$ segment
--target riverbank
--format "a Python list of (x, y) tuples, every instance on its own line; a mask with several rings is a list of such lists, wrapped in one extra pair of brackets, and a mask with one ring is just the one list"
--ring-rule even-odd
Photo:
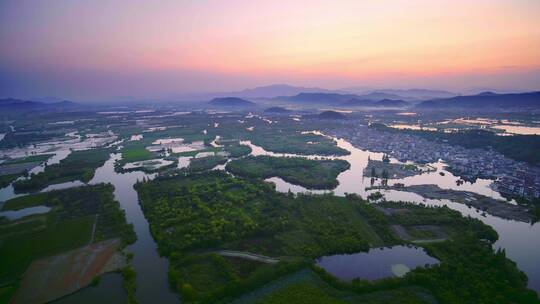
[(506, 202), (481, 195), (476, 193), (464, 191), (459, 191), (448, 189), (444, 189), (432, 184), (420, 185), (405, 186), (399, 185), (372, 187), (368, 190), (379, 189), (397, 190), (415, 193), (429, 199), (434, 199), (441, 200), (445, 199), (460, 203), (477, 209), (501, 218), (524, 222), (530, 223), (533, 219), (533, 217), (529, 211), (529, 209), (521, 205), (514, 205)]

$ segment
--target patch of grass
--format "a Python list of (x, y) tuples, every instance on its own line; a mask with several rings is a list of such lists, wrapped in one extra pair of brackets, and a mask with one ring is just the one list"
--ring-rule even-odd
[(16, 221), (16, 222), (0, 226), (0, 240), (8, 237), (14, 234), (23, 234), (28, 232), (32, 232), (42, 230), (46, 227), (46, 219), (43, 215), (39, 215), (31, 218), (33, 219), (24, 220)]
[(39, 193), (34, 195), (28, 195), (15, 198), (9, 200), (5, 202), (3, 206), (2, 211), (11, 210), (17, 210), (26, 208), (36, 206), (43, 204), (48, 194), (43, 193)]
[(192, 172), (209, 170), (217, 166), (218, 165), (223, 164), (227, 162), (227, 158), (226, 158), (222, 156), (206, 156), (208, 157), (196, 158), (192, 158), (188, 167), (187, 166), (187, 170)]
[(1, 164), (3, 165), (14, 164), (18, 164), (32, 162), (43, 162), (47, 160), (51, 157), (55, 155), (53, 154), (44, 154), (40, 155), (34, 155), (26, 157), (18, 158), (9, 160)]
[(42, 257), (59, 253), (68, 250), (80, 247), (88, 243), (91, 233), (94, 220), (94, 216), (89, 216), (57, 222), (56, 217), (52, 216), (48, 219), (47, 228), (42, 231), (34, 233), (21, 234), (5, 239), (0, 245), (0, 278), (11, 280), (23, 273), (32, 260)]
[(135, 299), (136, 284), (136, 280), (137, 274), (133, 268), (133, 267), (129, 266), (122, 268), (121, 272), (123, 279), (123, 283), (122, 285), (127, 294), (128, 297), (126, 302), (129, 304), (136, 304), (137, 302), (136, 297)]
[(9, 132), (5, 135), (4, 139), (0, 141), (0, 148), (9, 148), (24, 147), (30, 144), (45, 141), (52, 139), (56, 137), (61, 137), (65, 135), (61, 132), (57, 133), (45, 132), (35, 129), (37, 130), (28, 130), (28, 133), (22, 132)]
[(23, 175), (24, 174), (10, 174), (6, 175), (0, 175), (0, 188), (6, 187), (7, 186), (19, 177)]
[(266, 132), (259, 132), (256, 127), (255, 132), (252, 136), (251, 141), (255, 144), (262, 147), (266, 150), (279, 153), (286, 153), (306, 155), (323, 155), (327, 156), (332, 155), (347, 155), (350, 153), (346, 150), (338, 147), (332, 139), (320, 135), (312, 134), (303, 134), (289, 131), (281, 133), (271, 129)]
[(438, 235), (437, 231), (428, 229), (420, 229), (416, 227), (412, 226), (414, 227), (405, 227), (406, 230), (409, 235), (415, 239), (429, 239), (436, 238)]
[(14, 285), (4, 286), (0, 287), (0, 303), (9, 303), (9, 301), (16, 291), (18, 287), (17, 284), (12, 284)]
[(266, 265), (260, 262), (233, 257), (224, 257), (225, 260), (230, 264), (232, 268), (234, 273), (241, 279), (246, 278), (257, 269), (260, 267)]
[(100, 148), (73, 152), (65, 159), (56, 164), (46, 167), (44, 171), (37, 174), (32, 174), (28, 180), (24, 180), (18, 181), (13, 184), (15, 191), (22, 192), (33, 191), (37, 191), (42, 189), (49, 185), (65, 182), (79, 180), (83, 182), (88, 182), (93, 178), (95, 169), (103, 165), (109, 157), (111, 150), (106, 148)]
[(292, 284), (270, 295), (255, 302), (259, 304), (279, 304), (283, 303), (298, 304), (346, 304), (348, 302), (327, 294), (318, 286), (305, 282), (307, 283), (300, 283)]
[(422, 288), (411, 286), (402, 287), (393, 289), (388, 289), (359, 295), (354, 297), (354, 302), (365, 304), (392, 304), (396, 303), (405, 304), (435, 304), (438, 302), (429, 291)]
[(230, 266), (223, 257), (213, 254), (208, 254), (206, 255), (190, 256), (177, 263), (174, 271), (178, 290), (185, 289), (185, 285), (188, 284), (193, 287), (193, 292), (198, 295), (204, 297), (204, 294), (211, 294), (228, 283), (237, 279)]
[(252, 152), (252, 150), (249, 146), (237, 144), (232, 144), (230, 145), (226, 145), (224, 149), (225, 149), (225, 151), (229, 153), (231, 158), (236, 158), (248, 155)]
[(86, 245), (90, 240), (94, 224), (96, 222), (95, 241), (119, 237), (125, 244), (133, 242), (136, 238), (132, 226), (127, 224), (124, 213), (119, 207), (119, 203), (114, 200), (112, 185), (103, 185), (86, 186), (42, 193), (14, 199), (5, 203), (9, 206), (15, 208), (33, 205), (46, 205), (53, 209), (45, 215), (33, 215), (14, 221), (0, 221), (0, 287), (3, 283), (16, 281), (33, 260), (43, 257), (57, 254)]
[(132, 146), (126, 146), (122, 151), (122, 162), (125, 163), (140, 161), (146, 160), (154, 158), (154, 154), (147, 150), (144, 145), (134, 145)]

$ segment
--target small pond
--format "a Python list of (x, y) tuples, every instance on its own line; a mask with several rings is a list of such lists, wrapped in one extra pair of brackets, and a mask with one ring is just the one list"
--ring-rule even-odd
[(368, 251), (354, 254), (344, 254), (320, 257), (317, 261), (317, 265), (336, 277), (345, 281), (351, 281), (356, 278), (371, 280), (375, 280), (393, 276), (401, 277), (414, 268), (428, 264), (437, 264), (438, 260), (429, 256), (421, 247), (403, 246), (396, 246), (389, 248), (375, 248)]

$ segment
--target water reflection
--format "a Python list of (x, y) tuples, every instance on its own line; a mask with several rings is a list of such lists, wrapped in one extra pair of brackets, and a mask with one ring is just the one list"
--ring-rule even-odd
[(75, 293), (52, 302), (54, 304), (84, 304), (107, 303), (126, 303), (127, 297), (122, 286), (123, 279), (120, 273), (110, 273), (101, 276), (98, 286), (89, 286)]
[(33, 206), (35, 207), (30, 207), (22, 209), (16, 210), (12, 210), (4, 211), (0, 212), (0, 217), (5, 217), (9, 219), (10, 220), (15, 220), (31, 215), (39, 214), (43, 214), (48, 212), (52, 209), (51, 208), (46, 206)]
[[(370, 186), (371, 179), (363, 176), (363, 171), (368, 162), (368, 158), (375, 160), (381, 160), (383, 154), (360, 150), (344, 139), (335, 139), (338, 146), (352, 152), (349, 156), (337, 157), (348, 161), (351, 165), (350, 169), (343, 172), (337, 177), (339, 184), (333, 191), (336, 195), (342, 196), (348, 193), (355, 193), (365, 198), (374, 191), (381, 191), (387, 200), (420, 203), (432, 206), (441, 206), (445, 205), (460, 212), (464, 215), (479, 219), (496, 230), (499, 235), (499, 239), (495, 244), (495, 248), (504, 248), (508, 258), (516, 262), (520, 270), (524, 271), (529, 279), (528, 287), (540, 293), (540, 263), (537, 262), (540, 255), (540, 224), (531, 224), (495, 217), (465, 205), (447, 200), (441, 200), (427, 199), (415, 193), (392, 190), (376, 190), (366, 191), (365, 188)], [(388, 184), (402, 183), (406, 185), (435, 184), (444, 189), (452, 189), (460, 191), (469, 191), (497, 199), (502, 199), (499, 193), (491, 189), (492, 180), (478, 179), (474, 182), (466, 182), (460, 186), (455, 183), (459, 178), (444, 169), (444, 163), (440, 162), (431, 165), (438, 169), (434, 172), (427, 173), (406, 178), (389, 180)], [(276, 184), (276, 190), (282, 192), (302, 193), (306, 192), (317, 193), (325, 193), (325, 191), (313, 191), (300, 186), (289, 183), (277, 177), (266, 179)], [(266, 151), (261, 147), (254, 145), (250, 142), (243, 142), (251, 147), (254, 155), (262, 155), (281, 156), (283, 155)], [(319, 156), (306, 156), (311, 159)], [(299, 157), (307, 157), (301, 155), (293, 155)], [(438, 173), (444, 171), (444, 176)]]
[(506, 125), (499, 125), (491, 127), (494, 129), (504, 130), (506, 133), (524, 135), (540, 135), (540, 127), (528, 127), (524, 126)]
[(402, 277), (412, 269), (421, 266), (437, 264), (438, 260), (430, 256), (421, 248), (409, 246), (395, 246), (390, 248), (375, 248), (371, 249), (367, 252), (362, 252), (354, 254), (348, 254), (325, 256), (317, 260), (317, 265), (333, 275), (345, 281), (351, 281), (356, 278), (372, 280), (380, 279), (392, 276)]
[(86, 184), (78, 180), (74, 181), (73, 181), (56, 184), (50, 185), (40, 191), (42, 192), (46, 192), (54, 190), (59, 190), (82, 186), (86, 185)]
[[(302, 155), (286, 153), (274, 153), (254, 144), (250, 141), (240, 141), (241, 144), (249, 146), (252, 150), (251, 155), (255, 156), (264, 155), (278, 157), (300, 157), (310, 159), (342, 159), (347, 161), (351, 166), (349, 169), (339, 174), (337, 178), (339, 185), (333, 191), (340, 196), (346, 193), (357, 193), (364, 197), (374, 191), (366, 191), (365, 188), (372, 186), (371, 182), (371, 178), (364, 176), (364, 169), (367, 167), (369, 159), (374, 160), (382, 160), (384, 153), (372, 152), (358, 149), (344, 139), (335, 139), (338, 146), (350, 152), (350, 155), (342, 156)], [(458, 186), (456, 182), (461, 179), (445, 169), (446, 164), (442, 162), (427, 164), (437, 170), (400, 179), (388, 179), (388, 185), (393, 185), (400, 182), (406, 186), (428, 184), (435, 184), (444, 189), (451, 189), (461, 191), (467, 191), (476, 193), (497, 199), (504, 199), (501, 195), (490, 187), (494, 180), (482, 179), (478, 179), (474, 182), (465, 182)], [(285, 189), (278, 191), (287, 192), (289, 188), (294, 193), (303, 192), (314, 192), (314, 191), (288, 183), (276, 177), (267, 180), (274, 182), (279, 189)], [(392, 163), (400, 163), (397, 159), (390, 158)], [(380, 185), (381, 179), (377, 179), (375, 185)]]
[(155, 174), (148, 174), (138, 171), (126, 173), (117, 173), (114, 169), (114, 163), (121, 158), (121, 154), (112, 154), (110, 159), (101, 167), (97, 169), (95, 175), (90, 184), (105, 183), (111, 183), (114, 187), (114, 195), (116, 200), (119, 201), (122, 208), (125, 212), (128, 223), (132, 223), (137, 236), (137, 241), (126, 249), (135, 254), (132, 263), (137, 273), (137, 284), (136, 297), (139, 303), (177, 303), (178, 299), (176, 295), (170, 291), (167, 277), (168, 267), (168, 260), (159, 256), (157, 250), (157, 245), (154, 241), (150, 233), (149, 225), (138, 202), (138, 195), (136, 191), (133, 187), (136, 182), (145, 179), (151, 179), (155, 177)]

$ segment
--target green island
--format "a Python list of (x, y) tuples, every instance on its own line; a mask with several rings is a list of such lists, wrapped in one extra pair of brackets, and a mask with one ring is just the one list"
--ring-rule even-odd
[(0, 188), (3, 188), (7, 186), (17, 179), (18, 178), (24, 174), (22, 173), (18, 173), (14, 174), (8, 174), (0, 175)]
[[(119, 207), (119, 203), (113, 198), (113, 189), (111, 185), (100, 184), (93, 186), (86, 186), (23, 196), (6, 201), (1, 211), (18, 210), (38, 206), (45, 206), (51, 208), (47, 213), (29, 215), (21, 218), (10, 220), (0, 216), (0, 287), (0, 302), (4, 303), (17, 291), (23, 296), (30, 296), (34, 293), (39, 294), (45, 291), (26, 285), (25, 280), (33, 283), (41, 277), (39, 271), (27, 270), (32, 262), (40, 259), (58, 255), (66, 268), (77, 267), (71, 261), (62, 255), (75, 250), (78, 256), (95, 249), (91, 246), (99, 246), (115, 251), (135, 241), (136, 237), (132, 225), (126, 223), (124, 212)], [(62, 294), (63, 290), (58, 284), (51, 292)], [(51, 263), (52, 267), (60, 265)], [(63, 279), (59, 272), (59, 280)], [(68, 291), (69, 287), (63, 286)], [(60, 268), (52, 268), (56, 271)]]
[(0, 188), (4, 187), (8, 185), (19, 177), (27, 174), (29, 170), (48, 160), (54, 154), (43, 154), (41, 155), (33, 155), (25, 157), (10, 159), (0, 163)]
[[(505, 255), (503, 250), (494, 251), (492, 247), (498, 236), (492, 228), (475, 219), (462, 217), (458, 212), (445, 207), (428, 207), (404, 203), (384, 202), (379, 205), (370, 204), (356, 195), (337, 197), (333, 195), (297, 195), (276, 192), (272, 185), (256, 179), (244, 179), (230, 176), (220, 170), (182, 176), (159, 177), (154, 180), (139, 182), (136, 186), (142, 207), (160, 252), (170, 260), (169, 278), (172, 288), (182, 295), (183, 301), (201, 303), (388, 303), (494, 303), (539, 303), (534, 292), (527, 289), (527, 278)], [(411, 243), (419, 239), (425, 240), (416, 244), (425, 248), (428, 253), (439, 260), (439, 264), (414, 269), (402, 278), (389, 278), (373, 281), (356, 279), (349, 283), (339, 280), (313, 264), (314, 259), (325, 255), (366, 251), (372, 248)], [(420, 230), (424, 226), (443, 231), (445, 240), (429, 241), (431, 234)], [(412, 233), (415, 240), (403, 240), (395, 230), (396, 225)]]
[(122, 150), (122, 159), (121, 164), (123, 165), (127, 163), (146, 160), (154, 158), (158, 156), (156, 153), (149, 152), (146, 148), (146, 143), (139, 141), (132, 141), (125, 144)]
[(93, 178), (95, 169), (103, 165), (109, 157), (112, 150), (108, 148), (99, 148), (97, 149), (92, 149), (72, 152), (68, 157), (62, 160), (57, 164), (46, 166), (44, 171), (37, 174), (32, 174), (28, 179), (16, 181), (13, 185), (16, 192), (33, 192), (41, 190), (49, 185), (78, 180), (82, 182), (88, 182)]
[(21, 148), (39, 142), (41, 142), (64, 136), (64, 133), (56, 132), (44, 132), (40, 129), (29, 129), (22, 132), (7, 132), (4, 138), (0, 142), (0, 149)]
[(297, 132), (291, 132), (289, 129), (282, 133), (274, 130), (270, 130), (266, 132), (257, 132), (249, 137), (253, 144), (260, 146), (266, 150), (278, 153), (287, 153), (305, 155), (320, 155), (324, 156), (341, 155), (348, 155), (350, 152), (337, 146), (334, 140), (317, 134), (304, 134)]
[(252, 148), (246, 145), (242, 145), (237, 142), (233, 143), (225, 143), (223, 148), (225, 152), (229, 153), (230, 158), (237, 158), (248, 155), (252, 152)]
[(39, 155), (33, 155), (25, 157), (10, 159), (6, 161), (1, 164), (2, 166), (7, 165), (18, 164), (27, 163), (31, 163), (35, 162), (39, 163), (43, 162), (47, 160), (55, 154), (41, 154)]
[(233, 174), (250, 178), (259, 178), (263, 179), (277, 176), (290, 183), (297, 184), (310, 189), (334, 189), (338, 184), (336, 177), (342, 172), (348, 169), (350, 165), (346, 160), (313, 160), (297, 157), (250, 156), (231, 161), (227, 164), (226, 169)]
[(187, 170), (191, 172), (204, 171), (209, 170), (219, 165), (225, 164), (227, 162), (227, 158), (223, 156), (215, 155), (214, 156), (210, 156), (198, 158), (192, 158), (188, 167), (187, 166)]

